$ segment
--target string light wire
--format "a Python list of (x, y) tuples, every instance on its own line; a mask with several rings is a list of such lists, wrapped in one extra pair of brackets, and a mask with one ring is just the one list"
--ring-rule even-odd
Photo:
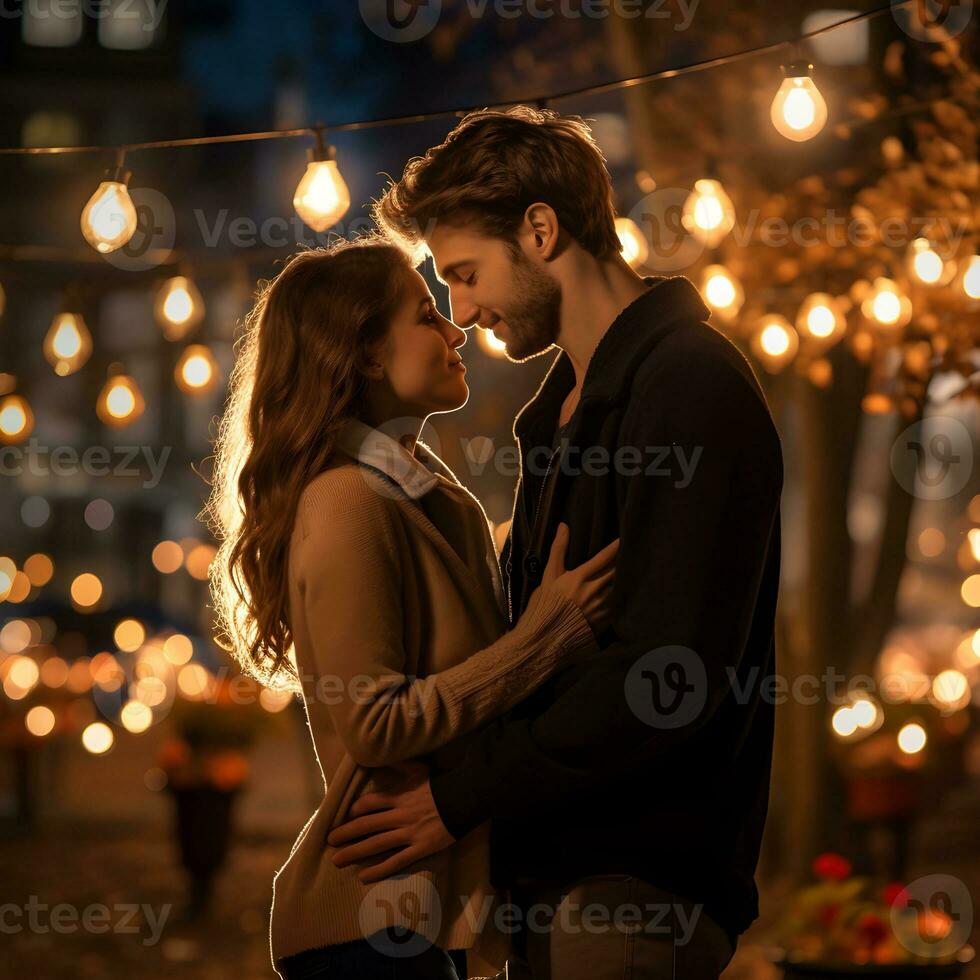
[(543, 108), (552, 102), (624, 89), (649, 82), (688, 75), (785, 49), (795, 50), (806, 41), (844, 27), (873, 19), (914, 2), (914, 0), (897, 0), (804, 33), (795, 38), (770, 43), (668, 69), (662, 69), (612, 81), (584, 86), (536, 97), (404, 115), (298, 128), (178, 139), (158, 140), (118, 145), (94, 145), (70, 147), (22, 147), (0, 148), (0, 155), (33, 155), (75, 153), (127, 153), (143, 150), (186, 147), (314, 136), (325, 133), (347, 132), (420, 123), (451, 116), (461, 117), (470, 112), (488, 108), (503, 108), (519, 103), (532, 103)]

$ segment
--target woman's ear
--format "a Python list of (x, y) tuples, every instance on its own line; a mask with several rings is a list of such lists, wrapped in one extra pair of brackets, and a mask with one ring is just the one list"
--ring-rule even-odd
[(383, 379), (385, 373), (383, 364), (372, 358), (368, 358), (362, 362), (359, 368), (364, 376), (370, 380), (379, 381)]
[(386, 375), (382, 358), (383, 350), (382, 344), (376, 342), (373, 346), (361, 352), (357, 359), (357, 368), (368, 380), (379, 381)]

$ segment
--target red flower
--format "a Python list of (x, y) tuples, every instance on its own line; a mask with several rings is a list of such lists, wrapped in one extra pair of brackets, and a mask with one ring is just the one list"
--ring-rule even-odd
[(814, 859), (812, 866), (813, 873), (819, 878), (825, 880), (843, 880), (851, 876), (852, 864), (845, 858), (835, 853), (827, 852)]
[(248, 775), (249, 769), (247, 759), (240, 753), (232, 751), (225, 751), (212, 754), (206, 761), (207, 772), (211, 782), (218, 788), (225, 791), (230, 791), (243, 783)]
[(909, 897), (903, 884), (899, 882), (892, 882), (885, 886), (882, 893), (882, 898), (885, 904), (890, 907), (897, 906), (904, 907), (907, 903)]
[(882, 940), (887, 937), (889, 931), (887, 926), (878, 915), (869, 912), (861, 916), (857, 924), (858, 929), (865, 942), (872, 947), (876, 945)]
[(169, 772), (185, 766), (190, 762), (191, 754), (189, 745), (183, 740), (178, 738), (169, 738), (161, 745), (158, 755), (158, 766)]
[(840, 905), (836, 904), (829, 904), (821, 907), (818, 912), (818, 918), (822, 925), (826, 927), (831, 927), (838, 916), (840, 911)]

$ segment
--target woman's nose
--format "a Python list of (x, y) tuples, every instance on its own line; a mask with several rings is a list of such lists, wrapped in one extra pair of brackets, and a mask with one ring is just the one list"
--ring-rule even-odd
[(452, 348), (456, 349), (462, 346), (466, 343), (467, 337), (467, 333), (450, 321), (446, 320), (449, 327), (448, 336), (448, 342)]

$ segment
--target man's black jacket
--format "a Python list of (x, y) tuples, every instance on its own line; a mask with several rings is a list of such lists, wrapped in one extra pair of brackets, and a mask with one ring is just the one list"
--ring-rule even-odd
[(457, 838), (491, 818), (493, 881), (499, 887), (536, 882), (560, 886), (593, 874), (632, 874), (693, 900), (735, 937), (759, 915), (754, 877), (768, 804), (773, 732), (774, 621), (779, 574), (782, 459), (778, 436), (752, 368), (734, 345), (705, 322), (709, 311), (688, 279), (649, 277), (650, 289), (618, 315), (591, 357), (551, 498), (539, 502), (561, 404), (575, 383), (569, 356), (560, 352), (536, 394), (514, 422), (522, 463), (512, 527), (503, 555), (513, 626), (539, 580), (559, 521), (571, 526), (566, 566), (574, 567), (620, 536), (612, 627), (600, 638), (600, 652), (575, 660), (521, 704), (471, 737), (461, 765), (431, 777), (433, 796), (446, 828)]

